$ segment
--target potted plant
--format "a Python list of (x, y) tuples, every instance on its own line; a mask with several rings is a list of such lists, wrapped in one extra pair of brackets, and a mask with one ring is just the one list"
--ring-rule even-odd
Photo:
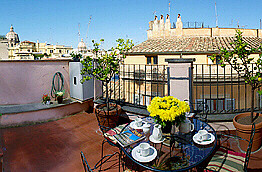
[(43, 104), (50, 105), (50, 100), (51, 100), (50, 96), (47, 95), (49, 94), (45, 94), (42, 96), (42, 100)]
[[(156, 123), (160, 124), (163, 128), (168, 127), (168, 125), (171, 129), (171, 131), (166, 131), (171, 133), (172, 134), (176, 133), (175, 128), (179, 126), (186, 118), (185, 114), (190, 111), (190, 108), (187, 102), (183, 101), (181, 101), (178, 99), (172, 96), (166, 96), (162, 98), (160, 97), (156, 97), (152, 99), (151, 103), (147, 108), (150, 114), (150, 116), (154, 118)], [(170, 126), (171, 123), (172, 129)]]
[[(108, 85), (111, 80), (115, 75), (119, 73), (119, 68), (125, 57), (124, 53), (130, 49), (131, 49), (133, 45), (132, 40), (127, 39), (126, 41), (122, 39), (120, 39), (116, 40), (117, 43), (117, 47), (115, 48), (112, 47), (111, 50), (112, 50), (110, 54), (106, 52), (104, 54), (98, 55), (99, 50), (100, 51), (99, 47), (103, 41), (105, 40), (101, 39), (100, 41), (101, 43), (97, 43), (93, 40), (92, 39), (93, 45), (94, 47), (93, 52), (95, 55), (96, 59), (94, 59), (88, 56), (80, 62), (83, 64), (83, 69), (82, 67), (81, 73), (83, 76), (82, 83), (92, 78), (104, 82), (104, 83), (106, 90), (106, 95), (105, 104), (99, 105), (95, 107), (95, 110), (96, 114), (100, 114), (102, 119), (104, 115), (107, 115), (112, 116), (112, 121), (114, 121), (118, 120), (118, 116), (120, 109), (121, 109), (119, 105), (115, 105), (109, 102), (109, 93), (108, 95), (109, 90)], [(110, 123), (111, 119), (109, 117), (106, 125), (110, 125), (107, 127), (115, 127), (111, 125), (115, 122)]]
[(57, 102), (59, 103), (57, 104), (62, 104), (63, 100), (63, 97), (65, 93), (65, 90), (61, 91), (58, 91), (55, 93)]
[[(252, 57), (250, 57), (251, 54), (262, 50), (262, 47), (256, 48), (251, 48), (243, 39), (242, 32), (237, 28), (234, 42), (230, 43), (235, 48), (231, 51), (225, 49), (221, 49), (219, 54), (221, 57), (220, 62), (222, 67), (228, 64), (235, 70), (240, 77), (244, 78), (245, 82), (251, 86), (251, 94), (250, 98), (251, 104), (251, 112), (239, 114), (234, 117), (233, 123), (236, 128), (237, 135), (245, 139), (249, 140), (252, 128), (253, 123), (257, 124), (255, 129), (256, 131), (254, 138), (252, 149), (252, 152), (256, 150), (261, 146), (262, 130), (262, 115), (254, 112), (254, 105), (255, 91), (262, 86), (262, 81), (261, 83), (262, 77), (262, 71), (261, 73), (262, 65), (262, 61), (261, 56), (256, 60)], [(241, 141), (240, 144), (242, 150), (246, 150), (248, 145), (245, 141)], [(214, 61), (216, 59), (216, 55), (213, 55), (210, 59)], [(262, 90), (257, 93), (262, 93)]]

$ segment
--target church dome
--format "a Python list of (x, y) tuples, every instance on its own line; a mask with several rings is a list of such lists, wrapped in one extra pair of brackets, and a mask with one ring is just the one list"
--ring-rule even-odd
[(6, 34), (6, 38), (10, 41), (12, 41), (16, 43), (19, 42), (19, 38), (18, 34), (14, 32), (14, 29), (12, 25), (11, 24), (10, 30), (11, 31)]
[(81, 42), (79, 42), (78, 46), (78, 50), (83, 50), (87, 48), (85, 42), (84, 44), (83, 39), (82, 37)]

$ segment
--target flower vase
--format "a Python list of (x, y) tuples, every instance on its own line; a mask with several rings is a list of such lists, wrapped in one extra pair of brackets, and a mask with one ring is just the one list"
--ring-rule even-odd
[(50, 105), (50, 101), (46, 101), (45, 105), (46, 103), (46, 105)]
[(58, 104), (62, 104), (63, 100), (63, 96), (58, 96), (57, 99)]

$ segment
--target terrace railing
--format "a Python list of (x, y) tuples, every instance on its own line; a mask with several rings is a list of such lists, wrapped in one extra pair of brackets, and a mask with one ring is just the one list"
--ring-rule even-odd
[[(168, 87), (167, 66), (163, 65), (142, 65), (122, 64), (120, 67), (120, 72), (112, 78), (110, 83), (108, 84), (109, 88), (109, 98), (113, 101), (119, 102), (121, 104), (127, 104), (133, 106), (138, 106), (144, 108), (149, 105), (152, 99), (156, 96), (166, 96), (168, 93)], [(102, 95), (104, 99), (106, 95), (105, 90), (105, 85), (103, 85), (103, 93)]]
[[(193, 91), (192, 89), (193, 103), (195, 108), (199, 108), (206, 107), (209, 114), (234, 113), (238, 113), (243, 112), (250, 111), (251, 103), (250, 96), (251, 98), (251, 88), (244, 80), (241, 76), (232, 69), (230, 65), (228, 65), (224, 68), (217, 64), (212, 65), (202, 64), (195, 64), (193, 71)], [(261, 97), (257, 93), (255, 96), (255, 110), (262, 110), (262, 102)], [(254, 64), (250, 64), (250, 69), (254, 69)], [(196, 106), (200, 104), (203, 104), (203, 106)], [(196, 109), (201, 110), (203, 109)]]

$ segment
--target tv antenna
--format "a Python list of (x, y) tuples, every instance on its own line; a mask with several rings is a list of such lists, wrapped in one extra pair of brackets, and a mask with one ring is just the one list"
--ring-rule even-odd
[(80, 23), (78, 23), (78, 42), (80, 42)]
[(170, 0), (169, 3), (169, 15), (171, 15), (170, 10)]
[(91, 23), (92, 15), (90, 15), (88, 26), (86, 34), (86, 45), (87, 43), (88, 34), (90, 23)]
[(156, 16), (156, 11), (155, 12), (154, 10), (153, 15)]
[(232, 19), (230, 24), (228, 25), (231, 26), (233, 25), (233, 19)]
[(217, 13), (216, 2), (215, 3), (215, 7), (216, 19), (216, 27), (218, 27), (218, 17)]

